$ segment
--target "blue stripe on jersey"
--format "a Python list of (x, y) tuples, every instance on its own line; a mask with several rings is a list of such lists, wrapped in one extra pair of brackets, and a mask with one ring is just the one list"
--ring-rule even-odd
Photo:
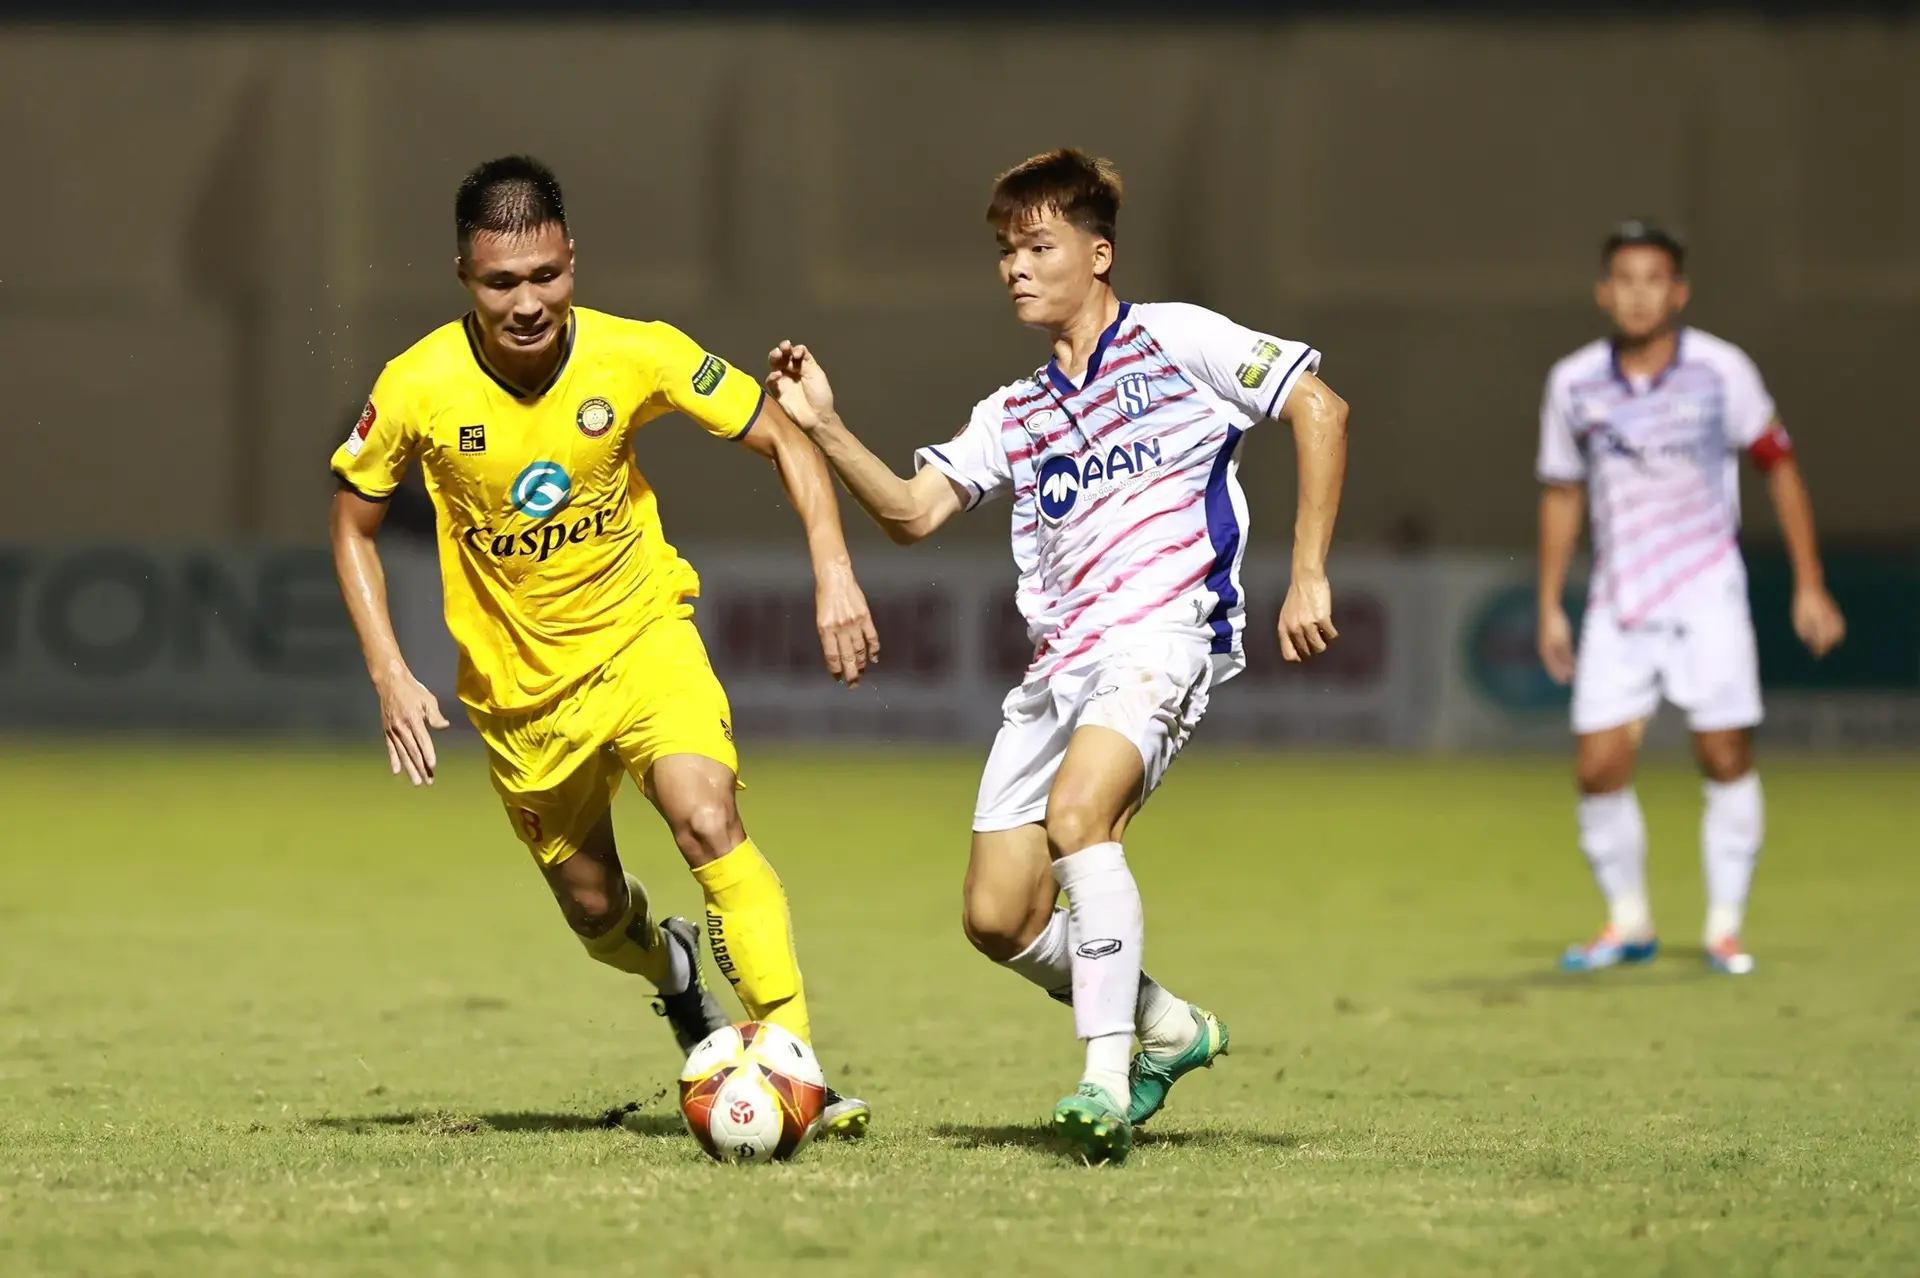
[(1130, 310), (1130, 303), (1122, 301), (1115, 320), (1101, 335), (1090, 358), (1083, 385), (1090, 385), (1097, 375), (1103, 358), (1109, 346), (1126, 320)]
[(1228, 477), (1234, 451), (1244, 432), (1236, 427), (1229, 427), (1224, 445), (1217, 455), (1208, 477), (1204, 500), (1208, 535), (1215, 552), (1214, 562), (1205, 580), (1205, 587), (1216, 595), (1218, 601), (1208, 620), (1214, 635), (1210, 651), (1218, 655), (1233, 651), (1234, 635), (1230, 615), (1239, 602), (1232, 575), (1241, 545), (1241, 534), (1228, 486)]
[(1047, 376), (1062, 396), (1071, 396), (1092, 385), (1108, 347), (1125, 321), (1131, 308), (1131, 303), (1122, 301), (1115, 321), (1103, 331), (1090, 358), (1080, 386), (1076, 387), (1058, 366), (1056, 360), (1049, 360), (1045, 370)]

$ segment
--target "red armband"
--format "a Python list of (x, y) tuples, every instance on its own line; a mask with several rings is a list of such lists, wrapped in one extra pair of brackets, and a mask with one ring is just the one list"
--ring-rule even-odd
[(1785, 428), (1775, 421), (1749, 448), (1749, 455), (1762, 472), (1770, 471), (1781, 461), (1793, 455), (1793, 444)]

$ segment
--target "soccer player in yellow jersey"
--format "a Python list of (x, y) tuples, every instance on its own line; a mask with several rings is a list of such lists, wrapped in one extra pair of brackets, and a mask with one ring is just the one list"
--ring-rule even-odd
[[(426, 337), (386, 366), (359, 421), (331, 461), (342, 488), (333, 501), (330, 532), (338, 574), (379, 698), (392, 770), (431, 785), (438, 764), (429, 729), (448, 726), (434, 698), (410, 672), (393, 634), (375, 535), (405, 468), (419, 462), (436, 511), (447, 621), (460, 653), (458, 693), (486, 746), (494, 788), (590, 956), (651, 981), (683, 1052), (727, 1020), (700, 980), (696, 931), (685, 919), (654, 920), (641, 881), (624, 871), (613, 841), (610, 802), (629, 773), (661, 814), (704, 893), (711, 953), (752, 1019), (770, 1021), (809, 1039), (808, 1011), (782, 883), (744, 830), (734, 800), (738, 767), (728, 705), (691, 618), (698, 576), (663, 537), (655, 496), (631, 456), (634, 431), (676, 410), (717, 438), (736, 440), (773, 462), (805, 528), (814, 564), (819, 627), (829, 670), (851, 686), (879, 652), (867, 605), (852, 571), (824, 461), (758, 384), (665, 323), (635, 321), (574, 306), (574, 254), (557, 179), (534, 160), (511, 156), (479, 166), (457, 193), (458, 275), (473, 300), (472, 312)], [(842, 1134), (861, 1134), (871, 1113), (864, 1102), (830, 1093), (825, 1125)]]

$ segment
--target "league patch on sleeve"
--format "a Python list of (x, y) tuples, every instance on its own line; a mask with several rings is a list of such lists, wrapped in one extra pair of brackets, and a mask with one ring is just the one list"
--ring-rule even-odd
[(728, 368), (723, 361), (712, 355), (707, 355), (692, 377), (691, 381), (694, 391), (703, 397), (712, 395), (722, 382)]
[(350, 457), (358, 457), (376, 420), (377, 414), (373, 403), (370, 399), (345, 442), (345, 448)]
[(1259, 388), (1267, 378), (1281, 351), (1277, 344), (1264, 339), (1256, 343), (1248, 361), (1237, 368), (1236, 375), (1239, 384), (1250, 390)]

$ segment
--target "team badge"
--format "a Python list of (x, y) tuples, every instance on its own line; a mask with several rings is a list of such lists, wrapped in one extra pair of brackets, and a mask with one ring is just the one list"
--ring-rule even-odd
[(459, 427), (458, 439), (459, 451), (463, 453), (478, 453), (486, 451), (485, 428), (483, 423)]
[(564, 509), (571, 497), (571, 480), (564, 468), (555, 462), (542, 460), (529, 464), (514, 480), (509, 491), (509, 498), (514, 510), (518, 513), (537, 520), (544, 520)]
[(1282, 349), (1273, 342), (1263, 339), (1255, 344), (1248, 361), (1237, 368), (1236, 375), (1239, 384), (1249, 390), (1258, 388), (1264, 383)]
[(579, 430), (588, 438), (598, 438), (606, 434), (614, 424), (616, 415), (611, 404), (603, 398), (593, 397), (580, 404), (576, 419)]
[(377, 414), (373, 402), (369, 399), (345, 443), (346, 451), (350, 457), (358, 457), (377, 418)]
[(1146, 412), (1151, 403), (1150, 381), (1146, 373), (1127, 373), (1118, 380), (1116, 387), (1116, 399), (1121, 412), (1128, 418), (1135, 418)]
[(711, 355), (707, 355), (691, 379), (693, 389), (701, 396), (711, 396), (721, 383), (728, 368), (723, 361)]

